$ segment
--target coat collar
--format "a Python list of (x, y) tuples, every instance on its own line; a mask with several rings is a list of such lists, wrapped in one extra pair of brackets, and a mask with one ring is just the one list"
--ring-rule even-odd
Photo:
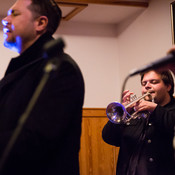
[(31, 45), (28, 49), (18, 56), (14, 58), (12, 58), (5, 73), (5, 76), (19, 69), (20, 69), (25, 66), (33, 62), (38, 61), (36, 60), (42, 58), (43, 54), (43, 45), (47, 42), (54, 39), (53, 38), (49, 33), (46, 33), (42, 35), (35, 43)]

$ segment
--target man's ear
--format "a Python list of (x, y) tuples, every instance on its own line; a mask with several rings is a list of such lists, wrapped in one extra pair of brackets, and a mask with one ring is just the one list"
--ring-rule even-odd
[(168, 93), (171, 89), (173, 87), (169, 84), (168, 83), (167, 87)]
[(41, 16), (37, 18), (36, 21), (36, 27), (35, 25), (36, 32), (40, 32), (38, 33), (45, 31), (46, 31), (48, 23), (48, 18), (45, 16)]

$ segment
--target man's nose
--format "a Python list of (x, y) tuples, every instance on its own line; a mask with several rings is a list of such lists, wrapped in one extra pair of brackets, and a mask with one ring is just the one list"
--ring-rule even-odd
[(2, 19), (2, 22), (3, 26), (7, 26), (8, 22), (9, 24), (9, 19), (7, 15), (6, 17)]
[(145, 86), (145, 89), (150, 89), (151, 87), (151, 86), (150, 82), (147, 82)]

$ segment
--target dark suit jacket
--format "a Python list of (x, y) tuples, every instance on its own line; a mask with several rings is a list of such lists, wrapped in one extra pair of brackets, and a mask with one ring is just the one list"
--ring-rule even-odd
[(173, 97), (170, 103), (163, 107), (158, 105), (155, 110), (151, 115), (148, 121), (144, 118), (132, 120), (131, 119), (130, 124), (126, 125), (119, 125), (108, 122), (103, 129), (103, 133), (102, 134), (104, 141), (110, 144), (120, 147), (119, 157), (118, 158), (117, 171), (116, 175), (171, 175), (175, 174), (175, 166), (173, 144), (172, 145), (173, 137), (173, 130), (175, 123), (175, 101)]
[[(12, 149), (4, 166), (3, 167), (1, 174), (6, 175), (65, 175), (79, 175), (79, 169), (78, 154), (80, 146), (81, 123), (83, 102), (84, 98), (84, 84), (82, 75), (76, 63), (67, 54), (63, 53), (57, 58), (62, 60), (61, 66), (58, 70), (51, 72), (49, 79), (41, 93), (24, 126)], [(12, 134), (18, 123), (19, 118), (24, 112), (43, 75), (43, 68), (48, 60), (43, 58), (42, 57), (43, 52), (42, 48), (45, 43), (53, 38), (47, 33), (41, 37), (28, 49), (18, 57), (12, 59), (7, 69), (5, 76), (0, 83), (0, 153), (1, 157)]]

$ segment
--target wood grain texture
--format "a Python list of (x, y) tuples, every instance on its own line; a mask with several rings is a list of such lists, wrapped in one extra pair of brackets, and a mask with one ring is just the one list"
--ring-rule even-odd
[[(102, 130), (104, 126), (108, 120), (105, 114), (105, 109), (104, 109), (87, 108), (83, 110), (82, 129), (81, 142), (80, 157), (79, 155), (80, 164), (80, 175), (114, 175), (116, 174), (116, 165), (118, 156), (119, 148), (109, 145), (104, 142), (102, 138)], [(88, 115), (89, 112), (89, 117)]]

